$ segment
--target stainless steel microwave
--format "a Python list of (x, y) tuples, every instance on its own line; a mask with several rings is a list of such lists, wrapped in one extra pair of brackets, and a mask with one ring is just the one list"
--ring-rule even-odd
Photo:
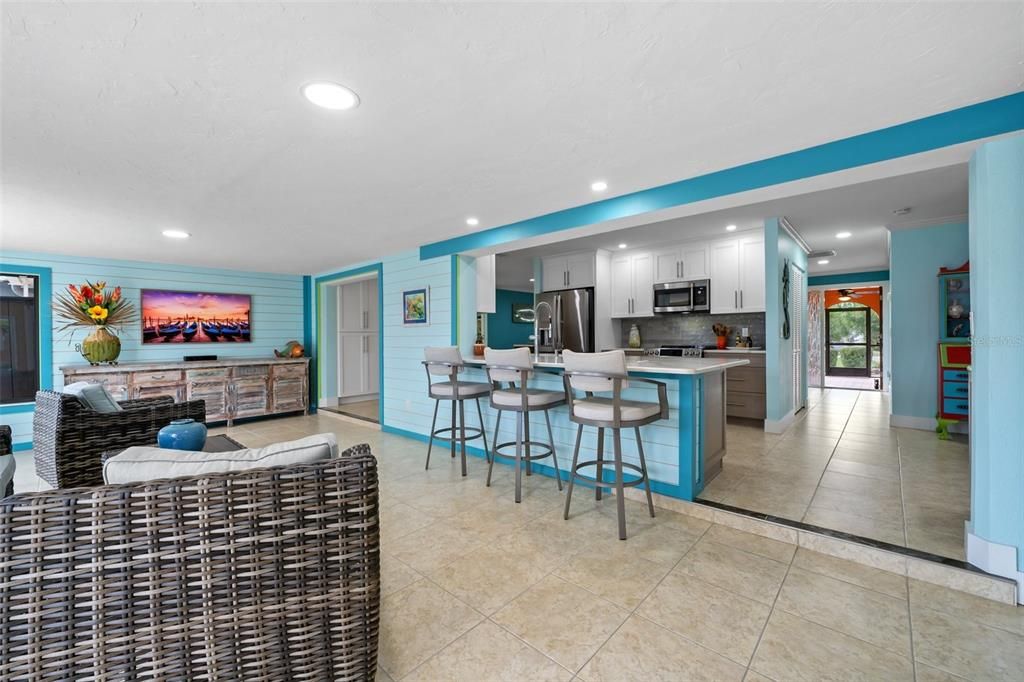
[(710, 312), (709, 285), (709, 280), (684, 281), (654, 284), (654, 313), (683, 313)]

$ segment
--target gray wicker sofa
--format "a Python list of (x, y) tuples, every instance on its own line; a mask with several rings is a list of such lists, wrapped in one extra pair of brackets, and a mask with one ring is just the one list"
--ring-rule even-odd
[(310, 680), (368, 680), (375, 676), (380, 615), (378, 489), (376, 463), (367, 446), (359, 446), (338, 458), (316, 463), (143, 483), (17, 494), (0, 501), (0, 679)]
[(205, 402), (200, 400), (177, 403), (169, 396), (119, 402), (124, 411), (113, 413), (99, 413), (83, 405), (76, 397), (46, 390), (37, 392), (33, 420), (33, 452), (37, 475), (56, 488), (99, 485), (103, 483), (101, 457), (104, 451), (138, 445), (155, 445), (158, 431), (175, 419), (192, 418), (205, 423)]

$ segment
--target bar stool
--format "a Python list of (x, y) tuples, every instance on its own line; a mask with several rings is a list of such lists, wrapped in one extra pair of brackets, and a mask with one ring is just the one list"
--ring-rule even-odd
[[(564, 372), (563, 379), (570, 410), (570, 418), (578, 427), (564, 513), (564, 518), (568, 521), (572, 492), (577, 478), (595, 487), (595, 499), (602, 500), (604, 457), (604, 430), (611, 429), (613, 433), (615, 478), (613, 484), (616, 492), (619, 539), (626, 540), (624, 488), (646, 484), (646, 494), (650, 516), (655, 516), (644, 452), (639, 427), (669, 417), (666, 383), (649, 379), (627, 376), (624, 351), (612, 351), (601, 353), (576, 353), (564, 350)], [(621, 392), (632, 383), (652, 384), (658, 388), (658, 404), (623, 399)], [(578, 462), (584, 425), (596, 426), (598, 431), (597, 456), (595, 460)], [(622, 428), (634, 428), (640, 465), (622, 461), (621, 432)], [(596, 465), (596, 477), (592, 478), (579, 474), (579, 469)], [(640, 477), (632, 480), (624, 479), (624, 469)], [(575, 397), (574, 391), (584, 391), (585, 397), (581, 399)], [(596, 393), (611, 393), (611, 398), (595, 397)]]
[[(461, 354), (457, 347), (428, 347), (424, 349), (425, 358), (423, 362), (427, 375), (429, 396), (436, 401), (428, 444), (428, 450), (425, 469), (429, 469), (430, 456), (434, 439), (449, 440), (451, 457), (455, 458), (456, 440), (461, 444), (461, 476), (467, 476), (466, 455), (466, 444), (468, 440), (482, 439), (486, 458), (489, 462), (491, 458), (487, 445), (482, 412), (479, 398), (490, 393), (490, 383), (458, 381), (458, 375), (465, 367)], [(465, 400), (476, 400), (480, 428), (465, 426)], [(439, 406), (442, 401), (452, 402), (450, 427), (435, 428)], [(447, 381), (433, 381), (434, 377), (447, 376)]]
[[(485, 348), (486, 370), (491, 383), (490, 406), (497, 411), (497, 416), (486, 485), (490, 486), (494, 458), (501, 457), (515, 460), (515, 502), (520, 504), (522, 472), (524, 461), (527, 475), (532, 475), (532, 461), (551, 456), (555, 470), (558, 489), (563, 490), (548, 410), (566, 403), (565, 391), (552, 391), (528, 388), (527, 383), (533, 373), (555, 374), (534, 369), (529, 348), (519, 348), (511, 350), (499, 350)], [(497, 442), (502, 412), (507, 410), (518, 413), (516, 419), (516, 440), (502, 443)], [(548, 443), (531, 440), (530, 431), (529, 412), (543, 411), (549, 437)], [(502, 449), (515, 445), (515, 455), (503, 453)], [(534, 447), (542, 449), (539, 454), (533, 454)], [(500, 386), (503, 382), (508, 384), (507, 389)]]

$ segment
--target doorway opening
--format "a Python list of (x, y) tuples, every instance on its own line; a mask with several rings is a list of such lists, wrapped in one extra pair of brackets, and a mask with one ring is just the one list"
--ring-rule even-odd
[(883, 353), (882, 349), (883, 305), (880, 286), (826, 290), (824, 296), (824, 344), (826, 352), (822, 354), (824, 363), (824, 387), (829, 388), (840, 388), (862, 390), (883, 390)]
[(379, 281), (376, 273), (325, 283), (322, 289), (322, 313), (324, 351), (321, 356), (322, 366), (319, 409), (373, 423), (380, 422), (380, 338)]

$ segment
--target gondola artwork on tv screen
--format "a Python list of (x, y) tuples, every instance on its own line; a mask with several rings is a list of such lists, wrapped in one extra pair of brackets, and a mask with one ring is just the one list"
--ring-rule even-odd
[(183, 343), (238, 343), (251, 341), (251, 295), (157, 290), (142, 290), (141, 295), (142, 339), (144, 344)]

